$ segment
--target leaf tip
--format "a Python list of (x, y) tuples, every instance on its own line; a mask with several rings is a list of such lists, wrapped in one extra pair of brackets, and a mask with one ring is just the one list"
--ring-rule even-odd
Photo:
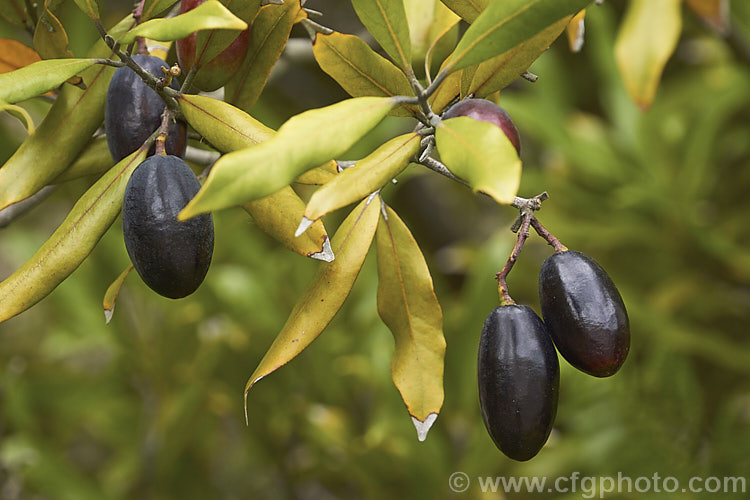
[(433, 412), (426, 417), (424, 421), (421, 421), (417, 418), (412, 415), (411, 417), (412, 421), (415, 426), (417, 432), (418, 440), (421, 442), (425, 441), (428, 433), (438, 416), (438, 413)]
[(308, 255), (311, 258), (328, 262), (332, 262), (335, 258), (330, 242), (330, 239), (326, 236), (323, 243), (322, 249), (320, 252), (312, 253)]
[(296, 231), (294, 236), (297, 237), (301, 236), (314, 222), (314, 221), (307, 218), (304, 215)]
[(109, 324), (113, 316), (114, 310), (114, 305), (110, 308), (104, 308), (104, 312), (106, 324)]

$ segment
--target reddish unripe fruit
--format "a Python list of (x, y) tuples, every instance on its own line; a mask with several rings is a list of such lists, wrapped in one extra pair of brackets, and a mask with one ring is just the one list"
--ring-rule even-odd
[(520, 140), (518, 131), (515, 126), (510, 117), (504, 109), (492, 102), (484, 99), (464, 99), (453, 106), (446, 112), (443, 118), (446, 119), (464, 116), (472, 118), (476, 120), (495, 124), (500, 127), (513, 145), (520, 155)]
[[(239, 69), (246, 55), (250, 39), (249, 35), (250, 29), (249, 27), (237, 36), (229, 46), (211, 60), (202, 62), (193, 80), (193, 85), (202, 91), (213, 91), (225, 85)], [(184, 75), (188, 73), (196, 62), (197, 33), (192, 33), (190, 36), (176, 41), (176, 49), (179, 63)], [(180, 9), (180, 15), (202, 4), (206, 0), (183, 0)]]

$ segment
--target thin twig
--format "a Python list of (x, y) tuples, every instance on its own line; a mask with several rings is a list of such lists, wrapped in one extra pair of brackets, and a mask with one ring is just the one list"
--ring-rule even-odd
[(533, 213), (527, 212), (522, 217), (522, 221), (516, 243), (509, 257), (501, 271), (497, 273), (495, 277), (498, 282), (498, 290), (501, 306), (514, 305), (515, 301), (511, 297), (508, 292), (507, 277), (514, 265), (520, 253), (525, 242), (529, 235), (529, 227), (531, 222), (534, 218)]

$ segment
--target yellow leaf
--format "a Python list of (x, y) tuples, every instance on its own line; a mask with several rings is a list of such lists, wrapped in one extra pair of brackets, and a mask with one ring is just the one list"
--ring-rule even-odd
[(664, 67), (677, 46), (681, 30), (681, 0), (631, 0), (627, 12), (620, 28), (615, 45), (615, 56), (619, 70), (625, 82), (625, 86), (631, 97), (643, 110), (648, 109), (653, 101)]
[(585, 23), (585, 16), (586, 10), (584, 9), (572, 18), (567, 25), (566, 29), (570, 50), (575, 53), (580, 51), (582, 48), (584, 43)]

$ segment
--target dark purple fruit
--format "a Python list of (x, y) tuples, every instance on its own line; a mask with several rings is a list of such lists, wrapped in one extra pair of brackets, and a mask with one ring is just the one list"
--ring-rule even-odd
[[(144, 83), (134, 71), (127, 67), (116, 69), (109, 86), (106, 100), (105, 117), (105, 127), (108, 146), (113, 159), (118, 162), (139, 148), (161, 124), (161, 116), (165, 108), (165, 104), (159, 95)], [(184, 157), (187, 144), (187, 129), (184, 122), (178, 121), (171, 124), (168, 130), (166, 149), (168, 154)], [(164, 75), (160, 68), (168, 68), (167, 64), (159, 58), (148, 55), (134, 55), (133, 60), (156, 77), (162, 78)], [(179, 89), (177, 81), (172, 79), (171, 88)], [(155, 153), (153, 145), (148, 155)]]
[(124, 238), (127, 251), (136, 270), (146, 284), (159, 294), (171, 298), (181, 298), (194, 292), (202, 282), (210, 265), (213, 250), (214, 234), (211, 214), (204, 214), (185, 221), (177, 221), (177, 215), (200, 189), (200, 184), (189, 166), (179, 157), (157, 155), (148, 158), (136, 168), (127, 184), (123, 202), (122, 217)]
[(544, 321), (560, 353), (571, 365), (593, 376), (602, 377), (613, 375), (624, 362), (628, 353), (630, 341), (629, 322), (624, 302), (610, 277), (595, 261), (581, 253), (568, 250), (554, 254), (545, 260), (540, 271), (539, 288), (540, 301)]
[(484, 99), (464, 99), (453, 106), (446, 112), (443, 118), (447, 119), (462, 116), (470, 117), (476, 120), (492, 123), (501, 128), (515, 148), (518, 154), (520, 154), (520, 139), (518, 131), (515, 126), (510, 117), (504, 109), (492, 102)]
[(510, 305), (498, 307), (491, 312), (485, 321), (480, 340), (478, 359), (478, 381), (480, 406), (485, 425), (496, 446), (507, 456), (518, 461), (526, 461), (535, 456), (545, 443), (550, 433), (557, 409), (559, 386), (559, 365), (556, 351), (543, 322), (533, 310), (526, 306)]

